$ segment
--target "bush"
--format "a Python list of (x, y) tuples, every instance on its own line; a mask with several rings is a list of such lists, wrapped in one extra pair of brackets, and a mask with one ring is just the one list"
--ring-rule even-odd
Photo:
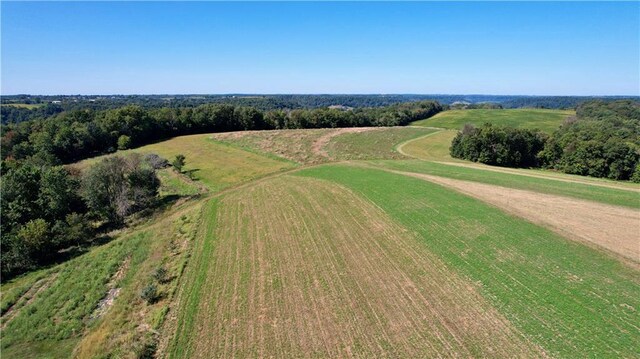
[(117, 141), (117, 145), (119, 150), (125, 150), (130, 148), (131, 144), (131, 139), (129, 136), (125, 135), (121, 135), (118, 139)]
[(160, 266), (161, 267), (156, 268), (152, 276), (159, 283), (165, 283), (168, 279), (168, 272), (164, 267)]
[(159, 169), (165, 168), (169, 166), (169, 164), (168, 160), (156, 154), (152, 153), (151, 153), (144, 156), (143, 160), (156, 170)]
[(156, 302), (159, 298), (157, 287), (155, 284), (151, 283), (143, 288), (139, 296), (149, 304), (152, 304)]
[(186, 158), (184, 155), (180, 154), (178, 154), (172, 163), (172, 165), (177, 172), (181, 173), (184, 166), (186, 162), (185, 159)]

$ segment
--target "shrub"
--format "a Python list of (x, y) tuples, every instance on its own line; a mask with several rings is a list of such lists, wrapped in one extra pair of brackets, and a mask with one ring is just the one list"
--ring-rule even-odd
[(178, 154), (172, 163), (172, 165), (177, 172), (181, 173), (184, 166), (186, 162), (185, 159), (186, 158), (184, 155), (180, 154)]
[(117, 141), (117, 145), (119, 150), (125, 150), (130, 148), (131, 144), (131, 139), (129, 136), (125, 135), (121, 135), (118, 139)]
[(144, 156), (143, 160), (147, 163), (153, 168), (157, 170), (158, 169), (166, 168), (169, 164), (168, 160), (154, 153), (151, 153)]
[(151, 283), (144, 287), (139, 296), (149, 304), (152, 304), (156, 302), (159, 298), (157, 287), (155, 284)]
[(164, 267), (160, 266), (153, 272), (153, 278), (159, 283), (165, 283), (168, 279), (168, 272)]

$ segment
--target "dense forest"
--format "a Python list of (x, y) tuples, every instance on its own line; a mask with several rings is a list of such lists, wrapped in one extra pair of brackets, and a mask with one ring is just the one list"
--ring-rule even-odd
[(486, 124), (478, 129), (468, 125), (453, 139), (450, 151), (453, 157), (494, 165), (514, 167), (541, 167), (558, 170), (566, 173), (640, 182), (640, 102), (627, 100), (608, 102), (597, 100), (584, 103), (577, 107), (576, 117), (568, 118), (550, 137), (538, 131), (507, 128)]
[(209, 104), (191, 108), (170, 108), (148, 109), (133, 105), (111, 110), (96, 111), (90, 110), (72, 110), (44, 120), (35, 120), (3, 126), (1, 145), (3, 171), (26, 159), (36, 163), (53, 165), (71, 162), (95, 155), (138, 146), (174, 136), (199, 133), (245, 130), (379, 126), (390, 126), (405, 125), (412, 121), (429, 117), (442, 110), (442, 106), (432, 101), (421, 101), (374, 108), (362, 108), (350, 110), (321, 108), (313, 109), (261, 111), (251, 107)]
[[(228, 95), (134, 95), (90, 96), (86, 95), (46, 96), (18, 95), (2, 97), (1, 124), (16, 123), (33, 119), (41, 119), (64, 111), (83, 110), (91, 110), (95, 111), (120, 108), (129, 105), (136, 105), (146, 109), (195, 107), (206, 104), (224, 104), (243, 107), (251, 107), (263, 111), (325, 108), (332, 106), (340, 106), (354, 108), (381, 107), (402, 103), (427, 100), (433, 100), (445, 105), (464, 103), (481, 108), (501, 107), (506, 108), (550, 108), (557, 109), (576, 108), (580, 103), (595, 99), (594, 97), (569, 96), (510, 96), (488, 95), (414, 95), (410, 94), (396, 95), (263, 95), (232, 94)], [(624, 97), (601, 97), (609, 102)]]
[(160, 183), (156, 174), (157, 164), (167, 161), (158, 161), (156, 155), (141, 156), (134, 153), (126, 158), (117, 156), (107, 158), (92, 166), (84, 173), (62, 166), (45, 166), (27, 161), (3, 174), (1, 185), (2, 198), (0, 217), (2, 252), (0, 265), (3, 281), (23, 272), (63, 259), (91, 243), (94, 238), (109, 229), (123, 224), (126, 217), (134, 213), (151, 208), (155, 203)]

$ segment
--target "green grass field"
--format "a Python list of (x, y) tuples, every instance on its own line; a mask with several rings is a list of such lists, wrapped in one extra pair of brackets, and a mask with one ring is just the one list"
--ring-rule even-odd
[(491, 206), (428, 182), (376, 170), (334, 165), (305, 170), (300, 175), (329, 180), (348, 187), (368, 199), (409, 230), (418, 233), (423, 243), (453, 269), (478, 284), (484, 297), (488, 300), (531, 340), (553, 356), (568, 357), (636, 357), (639, 353), (640, 334), (637, 329), (640, 316), (636, 308), (640, 307), (640, 283), (637, 272), (595, 250), (564, 239), (542, 228), (505, 214)]
[(335, 160), (357, 160), (380, 159), (401, 159), (406, 157), (395, 150), (396, 145), (411, 139), (435, 132), (436, 130), (405, 127), (395, 127), (389, 128), (375, 129), (370, 131), (350, 133), (344, 133), (332, 138), (326, 146), (326, 150), (331, 158)]
[(44, 106), (47, 104), (32, 104), (16, 103), (12, 103), (10, 104), (3, 104), (0, 106), (7, 106), (21, 108), (32, 109)]
[(557, 129), (565, 118), (572, 115), (576, 115), (574, 111), (562, 110), (520, 109), (473, 109), (469, 110), (451, 110), (442, 112), (430, 118), (412, 123), (412, 125), (419, 126), (435, 127), (459, 130), (467, 123), (480, 126), (487, 122), (494, 124), (519, 128), (538, 129), (545, 132), (550, 133)]
[[(186, 155), (186, 164), (182, 172), (191, 172), (194, 179), (200, 181), (213, 192), (269, 174), (290, 168), (294, 166), (291, 162), (247, 151), (210, 140), (210, 135), (205, 134), (179, 137), (130, 150), (121, 151), (117, 154), (124, 154), (132, 152), (143, 153), (155, 153), (171, 161), (176, 155), (181, 154)], [(102, 156), (80, 162), (78, 166), (83, 168), (99, 160)]]

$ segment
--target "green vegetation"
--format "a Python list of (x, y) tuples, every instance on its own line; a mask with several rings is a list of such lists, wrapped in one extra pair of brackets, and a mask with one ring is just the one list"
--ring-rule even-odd
[(412, 140), (398, 146), (397, 150), (410, 157), (430, 161), (457, 161), (450, 156), (450, 150), (451, 142), (458, 132), (453, 130), (440, 130), (431, 134)]
[(217, 226), (217, 211), (218, 201), (214, 199), (207, 202), (203, 209), (203, 215), (204, 220), (198, 232), (193, 249), (193, 255), (186, 270), (185, 277), (185, 282), (182, 286), (182, 290), (179, 295), (179, 302), (181, 306), (178, 311), (177, 316), (178, 316), (175, 330), (170, 347), (170, 356), (188, 358), (192, 350), (189, 345), (195, 329), (195, 321), (204, 292), (203, 288), (208, 280), (208, 276), (209, 264), (213, 256), (216, 237), (215, 233)]
[(631, 101), (620, 101), (608, 102), (597, 101), (583, 103), (578, 110), (578, 118), (570, 117), (550, 137), (540, 132), (494, 124), (489, 122), (477, 128), (467, 123), (453, 140), (450, 151), (452, 157), (493, 165), (513, 167), (541, 167), (557, 169), (567, 173), (622, 180), (632, 180), (640, 182), (640, 103)]
[(396, 145), (405, 141), (434, 132), (436, 130), (406, 127), (401, 127), (397, 128), (388, 128), (371, 130), (362, 132), (344, 133), (332, 138), (326, 146), (326, 150), (330, 158), (337, 160), (355, 160), (378, 159), (400, 159), (405, 157), (394, 149)]
[[(145, 255), (146, 248), (143, 244), (149, 241), (148, 235), (139, 234), (123, 240), (116, 241), (54, 268), (48, 276), (49, 284), (44, 286), (28, 304), (18, 310), (17, 314), (7, 324), (3, 331), (2, 346), (3, 356), (12, 357), (19, 355), (24, 358), (47, 354), (34, 351), (45, 342), (54, 342), (62, 340), (78, 340), (98, 303), (108, 290), (107, 283), (123, 262), (127, 256), (132, 256), (134, 262), (141, 260)], [(69, 353), (58, 353), (58, 357), (70, 356)]]
[(493, 165), (512, 167), (535, 167), (539, 165), (538, 153), (543, 149), (547, 137), (544, 133), (532, 130), (500, 126), (495, 126), (490, 123), (477, 128), (472, 125), (465, 125), (452, 141), (450, 151), (452, 157)]
[(174, 168), (178, 173), (182, 173), (182, 170), (186, 162), (185, 160), (185, 156), (181, 154), (177, 154), (179, 155), (176, 155), (174, 160), (172, 161), (172, 165)]
[(50, 165), (73, 162), (91, 156), (131, 147), (137, 147), (174, 136), (203, 133), (248, 130), (382, 126), (406, 125), (410, 122), (429, 117), (442, 110), (440, 105), (432, 100), (391, 105), (386, 107), (344, 110), (340, 109), (304, 109), (289, 111), (276, 110), (264, 112), (251, 107), (236, 107), (232, 105), (203, 105), (195, 107), (147, 109), (137, 106), (130, 106), (104, 111), (79, 110), (67, 112), (46, 119), (3, 125), (0, 156), (3, 162), (3, 168), (28, 159)]
[[(195, 180), (200, 182), (214, 192), (272, 173), (288, 169), (294, 166), (291, 162), (250, 152), (211, 140), (209, 135), (191, 135), (178, 137), (165, 141), (130, 150), (118, 152), (118, 154), (137, 153), (145, 154), (156, 153), (162, 157), (171, 159), (182, 153), (188, 160), (182, 171)], [(100, 159), (111, 155), (107, 155), (79, 162), (77, 166), (81, 168), (85, 168)]]
[(575, 115), (575, 111), (563, 110), (521, 109), (473, 109), (469, 110), (452, 110), (442, 112), (430, 118), (412, 123), (412, 125), (420, 126), (435, 127), (459, 130), (466, 124), (471, 124), (476, 126), (480, 126), (487, 122), (492, 124), (512, 127), (516, 128), (537, 129), (550, 134), (560, 126), (565, 118), (569, 116)]
[(623, 180), (631, 179), (640, 183), (640, 102), (634, 101), (616, 101), (612, 102), (594, 101), (584, 103), (577, 109), (577, 118), (566, 122), (563, 126), (553, 133), (552, 137), (546, 142), (545, 149), (539, 155), (545, 166), (557, 169), (567, 173)]
[(635, 326), (640, 319), (636, 308), (640, 307), (640, 284), (636, 271), (598, 251), (560, 237), (528, 222), (507, 215), (495, 208), (473, 199), (425, 181), (376, 170), (333, 165), (304, 170), (300, 175), (329, 180), (347, 187), (366, 197), (409, 230), (418, 233), (426, 247), (441, 258), (448, 266), (477, 283), (483, 295), (533, 342), (538, 344), (552, 356), (571, 357), (603, 356), (632, 357), (637, 355), (637, 344), (640, 338)]
[(371, 163), (390, 169), (402, 171), (429, 174), (444, 177), (490, 184), (506, 187), (529, 190), (537, 192), (580, 198), (608, 204), (624, 206), (634, 208), (640, 208), (640, 186), (631, 186), (627, 189), (606, 187), (607, 182), (602, 182), (602, 186), (598, 186), (599, 181), (592, 184), (573, 181), (568, 176), (558, 179), (533, 177), (529, 175), (524, 175), (484, 170), (480, 168), (473, 168), (414, 160), (407, 160), (403, 161), (376, 161)]
[(0, 106), (7, 107), (11, 107), (20, 108), (29, 109), (29, 110), (41, 107), (47, 105), (45, 104), (39, 103), (41, 104), (34, 104), (18, 103), (14, 103), (4, 104), (4, 103)]

